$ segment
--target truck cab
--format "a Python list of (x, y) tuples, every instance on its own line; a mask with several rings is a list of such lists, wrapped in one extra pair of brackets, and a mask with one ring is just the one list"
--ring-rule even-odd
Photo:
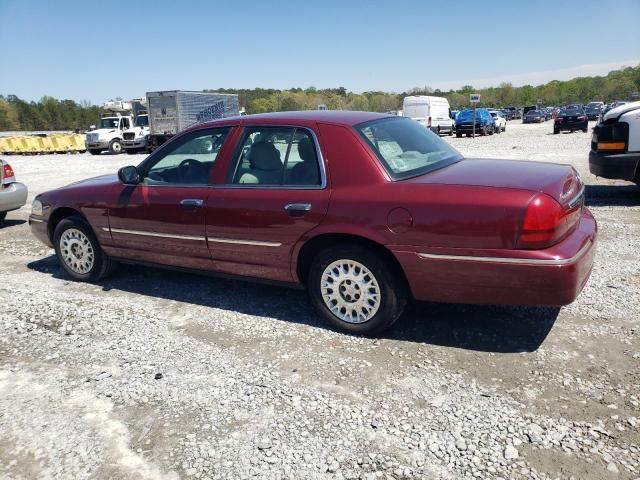
[(104, 150), (108, 150), (110, 154), (121, 154), (123, 148), (122, 144), (123, 132), (129, 129), (133, 126), (133, 117), (129, 115), (124, 116), (118, 113), (105, 113), (100, 119), (97, 128), (91, 130), (86, 134), (85, 145), (88, 151), (92, 154), (97, 155), (101, 154)]
[(591, 142), (591, 150), (589, 154), (589, 168), (591, 173), (597, 176), (610, 179), (620, 179), (634, 182), (640, 186), (640, 101), (621, 105), (605, 113), (593, 130)]
[(123, 147), (127, 154), (134, 154), (148, 150), (149, 144), (150, 129), (149, 124), (149, 116), (147, 112), (141, 113), (136, 117), (134, 127), (123, 131)]

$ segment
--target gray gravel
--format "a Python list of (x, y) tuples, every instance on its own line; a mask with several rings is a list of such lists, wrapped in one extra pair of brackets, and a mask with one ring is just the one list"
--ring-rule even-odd
[[(551, 135), (551, 124), (525, 125), (510, 121), (506, 133), (484, 138), (447, 139), (467, 156), (557, 161), (574, 165), (588, 184), (588, 203), (599, 221), (600, 241), (593, 276), (577, 302), (563, 309), (456, 305), (416, 304), (383, 339), (363, 339), (332, 332), (310, 312), (303, 292), (130, 266), (96, 286), (66, 280), (51, 250), (32, 239), (26, 222), (28, 208), (12, 213), (0, 236), (0, 478), (65, 478), (366, 479), (533, 478), (640, 479), (640, 248), (640, 191), (629, 183), (598, 180), (587, 173), (588, 133)], [(32, 195), (86, 177), (114, 171), (120, 166), (141, 161), (142, 156), (41, 155), (8, 157), (20, 180), (28, 184)]]

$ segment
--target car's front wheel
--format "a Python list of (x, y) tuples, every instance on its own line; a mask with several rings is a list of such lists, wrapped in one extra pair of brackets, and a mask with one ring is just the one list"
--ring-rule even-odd
[(311, 302), (315, 309), (336, 328), (352, 334), (365, 335), (374, 335), (388, 328), (396, 321), (403, 311), (407, 300), (407, 290), (404, 282), (391, 266), (372, 250), (355, 245), (344, 245), (323, 250), (314, 258), (309, 273), (307, 285)]
[(91, 228), (82, 218), (73, 216), (63, 219), (56, 226), (53, 237), (56, 254), (62, 266), (68, 275), (76, 280), (92, 282), (97, 281), (111, 273), (117, 264), (103, 252)]

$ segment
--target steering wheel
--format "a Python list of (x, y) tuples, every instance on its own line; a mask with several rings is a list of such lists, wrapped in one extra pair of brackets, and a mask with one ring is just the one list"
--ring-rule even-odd
[(185, 159), (179, 164), (178, 169), (178, 174), (180, 181), (184, 183), (188, 183), (188, 182), (195, 172), (202, 171), (203, 164), (199, 161), (194, 159)]

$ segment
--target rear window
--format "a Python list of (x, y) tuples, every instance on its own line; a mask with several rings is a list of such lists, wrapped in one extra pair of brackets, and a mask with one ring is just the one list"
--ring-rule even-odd
[(573, 106), (567, 106), (560, 109), (560, 114), (574, 115), (578, 114), (583, 113), (583, 108), (579, 106), (571, 105)]
[(439, 137), (417, 122), (407, 118), (385, 118), (359, 124), (354, 127), (366, 142), (376, 155), (389, 175), (395, 180), (399, 180), (416, 176), (447, 166), (458, 161), (463, 158), (461, 154)]

